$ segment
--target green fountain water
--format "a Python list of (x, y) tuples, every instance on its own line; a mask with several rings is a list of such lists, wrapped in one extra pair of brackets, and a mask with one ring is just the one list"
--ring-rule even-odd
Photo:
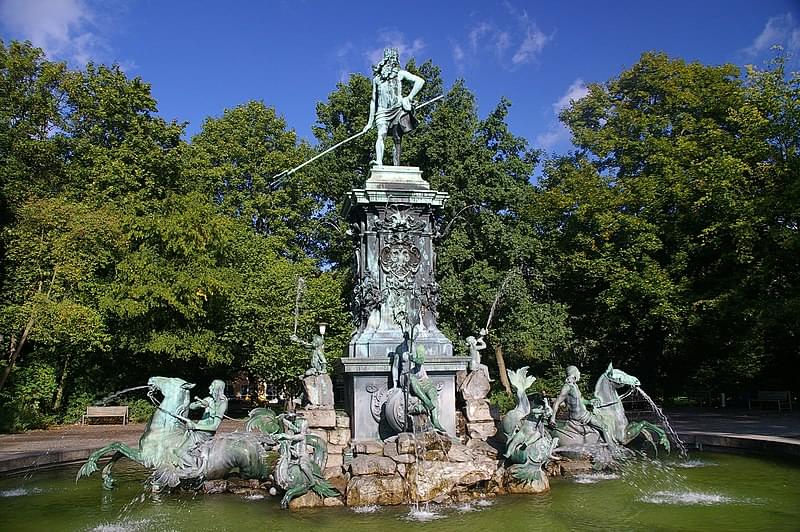
[(354, 509), (328, 508), (294, 512), (280, 511), (278, 498), (255, 499), (237, 495), (204, 495), (181, 493), (156, 496), (143, 492), (142, 483), (147, 473), (137, 466), (119, 467), (118, 488), (111, 492), (100, 490), (98, 482), (74, 482), (76, 466), (0, 480), (0, 508), (3, 530), (26, 531), (95, 530), (99, 531), (148, 530), (268, 530), (296, 532), (301, 529), (364, 531), (408, 530), (410, 520), (423, 520), (414, 527), (430, 531), (507, 530), (541, 530), (552, 531), (601, 528), (609, 530), (796, 530), (800, 519), (797, 490), (800, 485), (800, 466), (795, 462), (725, 454), (701, 453), (679, 466), (679, 462), (634, 461), (615, 474), (586, 475), (568, 479), (553, 479), (551, 493), (538, 496), (505, 496), (452, 507), (432, 506), (413, 514), (408, 507)]

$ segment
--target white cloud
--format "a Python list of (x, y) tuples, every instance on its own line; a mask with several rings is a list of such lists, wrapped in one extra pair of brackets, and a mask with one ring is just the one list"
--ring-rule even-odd
[(553, 115), (548, 130), (538, 135), (535, 140), (537, 147), (546, 150), (550, 150), (562, 143), (569, 141), (570, 137), (569, 131), (564, 124), (558, 120), (559, 113), (573, 102), (585, 97), (589, 92), (588, 88), (582, 79), (578, 78), (572, 82), (566, 90), (552, 106), (552, 111)]
[(792, 31), (791, 37), (789, 41), (789, 48), (792, 50), (800, 50), (800, 28), (797, 28)]
[(781, 15), (769, 18), (760, 34), (754, 39), (750, 46), (745, 49), (745, 53), (751, 56), (755, 56), (768, 50), (774, 45), (780, 45), (790, 50), (800, 50), (800, 28), (791, 13)]
[(454, 61), (459, 64), (464, 60), (465, 54), (463, 50), (459, 44), (454, 44), (452, 47), (452, 53)]
[(589, 91), (583, 80), (579, 77), (569, 86), (567, 90), (552, 106), (554, 115), (557, 115), (572, 102), (580, 99), (586, 96)]
[[(401, 62), (405, 62), (413, 56), (420, 54), (426, 47), (425, 42), (420, 38), (409, 39), (400, 31), (389, 29), (379, 30), (375, 39), (368, 43), (364, 42), (354, 44), (351, 40), (332, 50), (328, 54), (329, 61), (334, 64), (339, 76), (339, 82), (347, 82), (351, 74), (358, 72), (370, 75), (370, 67), (378, 63), (382, 59), (384, 49), (388, 47), (397, 48), (399, 53)], [(454, 57), (458, 56), (459, 50), (453, 48)]]
[(530, 24), (526, 29), (526, 34), (525, 38), (513, 56), (512, 61), (515, 65), (524, 64), (533, 60), (544, 48), (544, 47), (551, 38), (546, 35), (534, 24)]
[(105, 55), (110, 50), (107, 42), (94, 30), (96, 23), (96, 16), (84, 0), (4, 0), (0, 4), (0, 20), (4, 26), (22, 38), (30, 41), (36, 46), (43, 48), (51, 58), (62, 58), (82, 64)]
[(536, 136), (535, 141), (535, 146), (544, 150), (552, 150), (557, 145), (565, 141), (569, 140), (569, 131), (562, 123), (552, 124), (550, 130), (547, 131)]
[(336, 50), (335, 54), (337, 58), (344, 58), (350, 53), (354, 46), (351, 42), (347, 42)]
[(381, 30), (378, 35), (379, 47), (373, 48), (364, 53), (370, 64), (377, 64), (382, 59), (384, 48), (397, 48), (402, 62), (406, 61), (410, 57), (416, 55), (426, 48), (423, 40), (419, 38), (414, 39), (409, 43), (403, 33), (395, 30)]
[(498, 58), (502, 58), (506, 50), (510, 47), (511, 43), (511, 37), (509, 33), (505, 31), (499, 31), (496, 37), (494, 46), (496, 54)]
[(541, 31), (524, 10), (519, 11), (506, 2), (504, 5), (512, 20), (503, 25), (499, 25), (492, 21), (486, 20), (478, 21), (468, 29), (464, 43), (455, 43), (461, 53), (453, 55), (459, 69), (463, 69), (465, 64), (474, 61), (483, 53), (492, 53), (501, 65), (511, 70), (536, 60), (549, 42), (553, 40), (553, 35), (548, 35)]
[(488, 33), (492, 33), (496, 31), (493, 26), (486, 22), (481, 22), (475, 26), (469, 31), (468, 35), (470, 46), (473, 51), (477, 51), (480, 42), (483, 36)]

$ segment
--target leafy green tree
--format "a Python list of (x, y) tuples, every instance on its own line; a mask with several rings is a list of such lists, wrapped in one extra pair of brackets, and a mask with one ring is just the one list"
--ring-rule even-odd
[(557, 296), (569, 305), (578, 337), (595, 340), (590, 356), (597, 368), (609, 358), (634, 370), (647, 381), (679, 387), (691, 382), (712, 386), (741, 385), (756, 377), (766, 361), (762, 323), (755, 317), (764, 314), (759, 293), (765, 286), (753, 282), (757, 266), (771, 254), (759, 250), (766, 236), (762, 201), (766, 199), (763, 166), (770, 161), (752, 147), (773, 145), (778, 137), (743, 129), (743, 124), (755, 125), (764, 114), (765, 100), (788, 109), (792, 91), (784, 80), (776, 85), (784, 88), (782, 102), (766, 93), (764, 83), (753, 82), (749, 96), (733, 65), (709, 66), (669, 58), (663, 54), (645, 53), (636, 65), (604, 84), (591, 84), (589, 94), (566, 109), (561, 116), (572, 132), (578, 152), (552, 161), (542, 186), (551, 206), (549, 224), (557, 235), (563, 268)]
[(183, 124), (168, 122), (157, 116), (157, 106), (149, 84), (138, 78), (129, 79), (116, 64), (110, 67), (89, 63), (84, 71), (69, 71), (63, 83), (66, 96), (63, 131), (58, 134), (59, 140), (65, 144), (67, 183), (64, 189), (75, 198), (100, 203), (111, 201), (127, 207), (131, 213), (145, 211), (149, 201), (164, 199), (171, 191), (186, 189), (181, 182), (182, 142)]
[(3, 169), (0, 185), (0, 224), (4, 225), (12, 221), (14, 210), (32, 198), (57, 192), (60, 181), (61, 168), (60, 145), (51, 137), (63, 124), (61, 109), (63, 94), (62, 86), (66, 71), (65, 64), (49, 62), (45, 59), (43, 52), (27, 43), (12, 42), (7, 46), (0, 39), (0, 164)]
[(316, 193), (306, 175), (301, 172), (279, 183), (273, 178), (282, 171), (292, 168), (314, 155), (309, 146), (298, 143), (295, 133), (287, 130), (285, 121), (262, 102), (252, 101), (225, 111), (221, 117), (205, 119), (202, 131), (192, 139), (187, 173), (196, 179), (196, 186), (199, 190), (212, 191), (215, 201), (228, 216), (239, 218), (252, 226), (255, 232), (270, 239), (275, 249), (287, 256), (298, 258), (315, 253), (315, 224), (313, 217), (319, 209)]
[[(322, 322), (328, 323), (325, 347), (329, 365), (333, 368), (336, 360), (343, 353), (352, 332), (352, 321), (342, 300), (342, 285), (340, 276), (333, 272), (321, 272), (313, 260), (291, 261), (278, 255), (265, 238), (243, 235), (236, 247), (238, 270), (242, 276), (237, 292), (232, 299), (225, 321), (226, 325), (221, 338), (237, 355), (240, 365), (267, 382), (293, 394), (299, 389), (299, 378), (309, 366), (309, 353), (307, 349), (291, 342), (289, 338), (295, 331), (295, 306), (297, 303), (297, 335), (309, 341), (317, 331), (317, 323)], [(305, 286), (298, 301), (298, 282), (302, 277)]]
[(90, 359), (92, 354), (108, 352), (110, 335), (99, 309), (99, 302), (113, 273), (113, 266), (124, 243), (119, 216), (110, 208), (95, 209), (59, 198), (31, 200), (17, 210), (17, 223), (4, 231), (5, 255), (8, 271), (0, 298), (0, 328), (8, 338), (3, 344), (9, 350), (0, 377), (0, 390), (4, 387), (15, 366), (26, 356), (27, 364), (14, 380), (18, 394), (25, 394), (24, 387), (34, 384), (25, 380), (37, 375), (48, 378), (38, 383), (43, 389), (52, 390), (46, 394), (38, 393), (34, 396), (47, 401), (37, 406), (40, 410), (61, 408), (67, 382), (75, 368)]

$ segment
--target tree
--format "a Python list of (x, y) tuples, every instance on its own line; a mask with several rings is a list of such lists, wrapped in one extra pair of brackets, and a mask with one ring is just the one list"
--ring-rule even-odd
[(736, 68), (731, 65), (714, 67), (672, 59), (663, 54), (644, 53), (636, 65), (605, 84), (591, 84), (589, 94), (566, 109), (561, 117), (571, 130), (578, 152), (551, 161), (543, 187), (551, 204), (551, 228), (556, 232), (565, 270), (559, 288), (559, 297), (569, 305), (578, 336), (598, 340), (592, 356), (598, 368), (609, 356), (633, 369), (644, 379), (678, 388), (693, 380), (707, 384), (740, 386), (756, 376), (765, 359), (763, 331), (757, 319), (761, 288), (754, 283), (754, 268), (764, 256), (758, 249), (765, 236), (763, 212), (759, 209), (766, 186), (758, 171), (766, 161), (749, 148), (774, 141), (751, 135), (742, 128), (743, 113), (754, 115)]
[(62, 106), (64, 95), (62, 86), (66, 73), (65, 64), (46, 61), (43, 52), (27, 43), (12, 42), (7, 48), (0, 39), (0, 166), (3, 170), (0, 183), (0, 226), (13, 223), (15, 210), (32, 198), (52, 195), (58, 192), (62, 173), (61, 147), (51, 136), (63, 125)]
[(47, 406), (56, 409), (61, 407), (67, 380), (77, 361), (86, 359), (90, 353), (108, 351), (110, 336), (99, 309), (99, 301), (103, 296), (123, 239), (118, 215), (110, 208), (93, 209), (59, 198), (32, 200), (17, 210), (17, 223), (5, 231), (4, 236), (8, 274), (3, 285), (0, 318), (0, 331), (11, 331), (3, 345), (9, 351), (0, 378), (0, 390), (4, 387), (15, 366), (19, 364), (25, 352), (32, 359), (28, 365), (42, 370), (39, 375), (51, 375), (54, 396), (49, 396)]
[(220, 118), (209, 118), (204, 122), (202, 131), (192, 139), (187, 173), (195, 177), (197, 190), (213, 191), (214, 200), (229, 217), (240, 218), (259, 234), (269, 238), (276, 250), (280, 250), (281, 254), (298, 259), (314, 253), (316, 244), (313, 239), (316, 225), (313, 218), (319, 206), (310, 182), (304, 173), (297, 173), (277, 186), (272, 178), (280, 172), (292, 168), (314, 154), (308, 145), (299, 144), (293, 131), (286, 131), (286, 122), (262, 102), (252, 101), (225, 111)]

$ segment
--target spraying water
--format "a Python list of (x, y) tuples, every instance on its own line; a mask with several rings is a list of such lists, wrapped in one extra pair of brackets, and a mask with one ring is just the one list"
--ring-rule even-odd
[(419, 442), (417, 436), (416, 422), (412, 419), (412, 429), (415, 451), (415, 463), (414, 494), (415, 499), (414, 501), (414, 505), (411, 512), (413, 514), (414, 512), (419, 513), (420, 511), (419, 498), (419, 472), (422, 465), (421, 461), (425, 459), (421, 455)]
[(657, 416), (672, 442), (678, 449), (682, 458), (688, 458), (688, 453), (684, 443), (670, 424), (667, 417), (662, 410), (644, 390), (637, 386), (635, 389), (650, 406), (653, 411)]
[(296, 294), (294, 313), (294, 335), (296, 335), (298, 327), (300, 302), (305, 288), (305, 281), (304, 277), (299, 277), (297, 281)]
[(94, 403), (93, 406), (102, 406), (111, 400), (116, 397), (132, 391), (149, 388), (149, 385), (138, 386), (129, 388), (119, 391), (115, 392), (112, 394)]

